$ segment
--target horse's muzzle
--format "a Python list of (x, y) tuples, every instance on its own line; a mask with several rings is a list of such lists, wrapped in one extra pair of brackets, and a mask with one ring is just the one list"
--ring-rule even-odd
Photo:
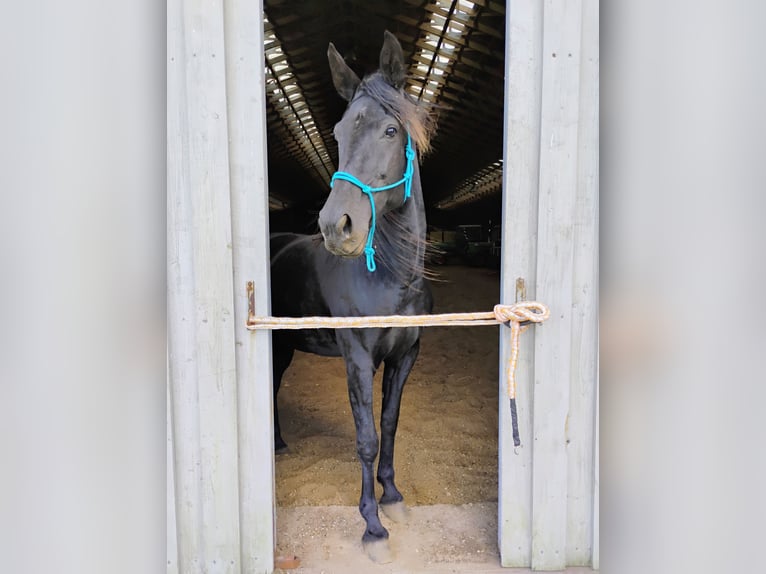
[(364, 250), (364, 240), (365, 236), (354, 232), (353, 222), (350, 215), (345, 213), (340, 216), (336, 221), (329, 223), (323, 217), (322, 211), (320, 212), (319, 219), (319, 225), (324, 241), (325, 248), (336, 256), (354, 258), (362, 254)]

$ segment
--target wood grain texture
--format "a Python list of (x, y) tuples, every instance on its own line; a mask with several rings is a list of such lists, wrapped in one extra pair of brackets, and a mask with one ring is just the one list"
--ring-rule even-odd
[[(537, 215), (540, 136), (540, 117), (542, 4), (533, 0), (521, 0), (510, 5), (506, 17), (506, 41), (505, 130), (504, 147), (501, 303), (513, 303), (517, 300), (516, 280), (521, 277), (527, 286), (526, 298), (535, 299)], [(533, 357), (535, 329), (531, 329), (522, 337), (517, 368), (517, 404), (522, 448), (515, 455), (512, 437), (511, 420), (504, 379), (510, 341), (510, 329), (500, 328), (499, 432), (498, 541), (502, 565), (509, 567), (529, 567), (531, 559), (531, 533), (532, 515), (531, 480), (532, 458), (532, 405)]]
[(274, 564), (275, 532), (274, 454), (273, 449), (271, 335), (264, 331), (249, 332), (246, 327), (248, 312), (246, 290), (247, 281), (254, 281), (256, 313), (270, 314), (270, 276), (266, 128), (265, 77), (261, 72), (264, 59), (263, 44), (262, 3), (243, 0), (225, 0), (226, 79), (232, 236), (234, 321), (233, 326), (236, 343), (236, 361), (238, 408), (239, 496), (241, 555), (242, 572), (270, 573)]
[(596, 376), (596, 397), (594, 423), (595, 428), (594, 433), (594, 468), (593, 491), (593, 506), (592, 521), (593, 525), (592, 534), (592, 548), (591, 567), (597, 571), (600, 567), (600, 496), (599, 492), (600, 476), (599, 453), (600, 453), (599, 442), (600, 438), (599, 409), (599, 374), (597, 369)]
[(170, 391), (169, 386), (166, 392), (166, 452), (167, 456), (166, 463), (166, 479), (167, 483), (166, 498), (167, 503), (166, 518), (167, 527), (166, 535), (167, 574), (179, 574), (178, 561), (177, 534), (175, 504), (175, 476), (173, 459), (174, 447), (172, 436), (172, 424)]
[(594, 0), (583, 0), (582, 38), (579, 59), (580, 74), (577, 173), (577, 190), (574, 223), (574, 258), (572, 304), (572, 328), (571, 379), (569, 413), (567, 432), (568, 479), (567, 492), (567, 538), (566, 559), (567, 565), (590, 565), (592, 557), (593, 531), (594, 457), (595, 406), (596, 400), (598, 302), (598, 176), (599, 172), (598, 149), (599, 102), (598, 67), (598, 3)]
[(540, 178), (538, 232), (537, 297), (546, 302), (552, 311), (550, 319), (535, 335), (534, 421), (532, 495), (532, 568), (538, 570), (560, 570), (566, 567), (568, 461), (566, 439), (569, 420), (572, 343), (572, 297), (574, 262), (574, 224), (577, 196), (578, 127), (579, 113), (579, 60), (581, 33), (581, 3), (546, 1), (544, 5), (544, 19), (541, 123)]
[(169, 204), (169, 305), (170, 369), (176, 487), (176, 516), (179, 572), (233, 573), (240, 571), (237, 423), (237, 383), (235, 358), (231, 216), (229, 174), (226, 78), (224, 44), (224, 12), (222, 2), (191, 1), (182, 3), (170, 2), (169, 79), (172, 95), (169, 116)]
[(198, 502), (201, 497), (201, 467), (199, 457), (199, 427), (197, 387), (196, 323), (195, 316), (193, 260), (193, 240), (191, 206), (188, 196), (190, 177), (188, 161), (189, 133), (186, 104), (187, 90), (183, 12), (181, 0), (168, 2), (168, 110), (167, 192), (168, 226), (167, 238), (168, 308), (168, 379), (173, 452), (174, 498), (170, 500), (168, 513), (175, 517), (175, 554), (168, 554), (168, 571), (198, 572), (202, 569), (192, 561), (201, 554), (202, 521)]

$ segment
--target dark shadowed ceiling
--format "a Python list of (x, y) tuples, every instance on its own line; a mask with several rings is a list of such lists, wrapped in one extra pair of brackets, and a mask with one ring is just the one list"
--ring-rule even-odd
[(393, 32), (402, 45), (409, 67), (408, 92), (440, 106), (438, 129), (432, 141), (433, 150), (421, 163), (421, 177), (430, 220), (433, 214), (462, 211), (490, 202), (499, 205), (502, 163), (505, 29), (505, 3), (486, 0), (397, 0), (393, 1), (305, 0), (264, 0), (270, 204), (272, 210), (315, 212), (329, 192), (329, 179), (337, 164), (337, 150), (331, 129), (341, 117), (346, 104), (334, 90), (327, 60), (327, 47), (331, 41), (360, 77), (376, 69), (385, 29)]

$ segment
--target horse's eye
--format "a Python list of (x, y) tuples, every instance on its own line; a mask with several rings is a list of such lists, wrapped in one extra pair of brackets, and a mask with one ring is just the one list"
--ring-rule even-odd
[(396, 127), (390, 126), (386, 128), (385, 135), (388, 137), (392, 137), (396, 135), (397, 131)]

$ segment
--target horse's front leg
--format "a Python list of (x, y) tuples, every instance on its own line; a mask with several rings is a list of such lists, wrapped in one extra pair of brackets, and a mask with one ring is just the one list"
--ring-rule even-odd
[(362, 540), (366, 550), (373, 560), (380, 563), (390, 561), (390, 552), (387, 541), (389, 534), (380, 521), (378, 514), (378, 507), (375, 497), (374, 472), (374, 464), (379, 445), (373, 413), (373, 378), (375, 369), (367, 353), (365, 351), (356, 353), (352, 352), (346, 356), (347, 378), (350, 402), (356, 428), (356, 441), (357, 451), (362, 467), (362, 486), (359, 509), (367, 525)]
[(377, 479), (383, 488), (383, 494), (380, 500), (381, 507), (387, 516), (394, 521), (400, 522), (406, 519), (407, 511), (401, 494), (394, 483), (394, 447), (400, 409), (401, 398), (404, 385), (419, 353), (419, 339), (403, 356), (395, 360), (386, 361), (383, 379), (383, 396), (381, 418), (381, 440), (380, 455), (377, 474)]

